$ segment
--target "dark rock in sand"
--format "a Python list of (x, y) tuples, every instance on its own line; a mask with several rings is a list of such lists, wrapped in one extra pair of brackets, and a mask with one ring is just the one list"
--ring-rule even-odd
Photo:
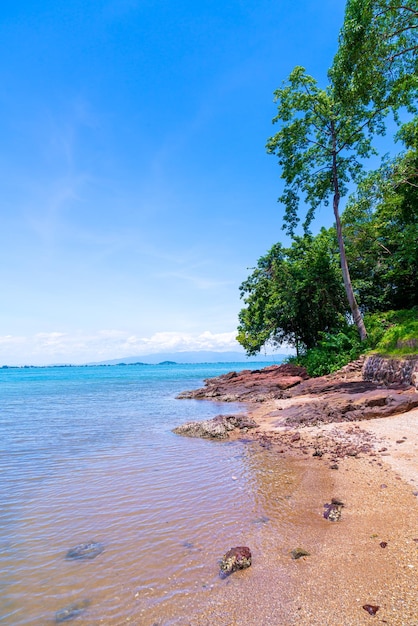
[(366, 604), (361, 607), (369, 613), (369, 614), (373, 616), (376, 615), (377, 611), (379, 610), (379, 606)]
[(223, 557), (220, 563), (220, 567), (221, 571), (220, 574), (223, 578), (238, 570), (247, 568), (251, 566), (251, 552), (249, 548), (245, 546), (238, 546), (230, 549)]
[(256, 422), (252, 419), (244, 415), (221, 415), (209, 420), (188, 422), (173, 429), (173, 433), (191, 437), (198, 437), (216, 439), (224, 439), (229, 437), (229, 433), (237, 429), (244, 432), (257, 426)]
[(93, 559), (100, 554), (104, 550), (104, 546), (100, 543), (96, 542), (92, 542), (90, 543), (86, 543), (80, 544), (72, 548), (68, 551), (66, 555), (66, 559), (74, 560), (75, 559)]
[(330, 503), (324, 505), (324, 509), (323, 517), (328, 520), (332, 522), (339, 521), (341, 517), (342, 509), (344, 507), (344, 503), (337, 499), (333, 498)]
[(89, 599), (75, 602), (60, 610), (55, 613), (55, 622), (60, 623), (71, 620), (77, 617), (84, 612), (87, 607), (88, 607), (90, 603)]
[(305, 550), (302, 548), (295, 548), (297, 549), (293, 549), (290, 554), (291, 554), (292, 559), (296, 560), (298, 559), (306, 556), (310, 556), (310, 553)]

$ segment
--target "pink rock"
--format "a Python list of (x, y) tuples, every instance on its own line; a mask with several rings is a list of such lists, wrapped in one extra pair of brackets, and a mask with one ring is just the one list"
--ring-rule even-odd
[(238, 546), (230, 549), (223, 557), (220, 563), (221, 577), (225, 577), (238, 570), (250, 567), (252, 558), (250, 549), (245, 546)]

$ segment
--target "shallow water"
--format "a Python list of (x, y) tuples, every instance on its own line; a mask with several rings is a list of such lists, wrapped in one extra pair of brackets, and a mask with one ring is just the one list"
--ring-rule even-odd
[[(255, 556), (268, 548), (272, 533), (284, 532), (295, 522), (290, 500), (296, 478), (289, 466), (274, 453), (261, 448), (258, 443), (208, 441), (175, 436), (170, 429), (184, 421), (246, 410), (242, 405), (175, 400), (175, 395), (182, 390), (200, 386), (203, 378), (249, 365), (195, 365), (22, 369), (0, 370), (1, 413), (0, 418), (0, 574), (1, 578), (0, 623), (9, 626), (54, 624), (56, 612), (76, 602), (90, 602), (69, 624), (187, 624), (188, 615), (198, 613), (220, 585), (218, 560), (232, 545), (250, 545)], [(93, 541), (103, 543), (104, 551), (92, 560), (65, 560), (68, 550), (78, 544)]]

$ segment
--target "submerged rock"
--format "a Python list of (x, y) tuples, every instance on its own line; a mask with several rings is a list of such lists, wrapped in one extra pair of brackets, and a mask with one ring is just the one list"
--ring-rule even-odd
[(262, 516), (258, 518), (257, 518), (252, 521), (253, 524), (267, 524), (270, 520), (270, 518), (266, 516)]
[(89, 600), (85, 599), (85, 600), (75, 602), (60, 610), (56, 612), (55, 617), (55, 623), (61, 623), (73, 619), (83, 613), (90, 604)]
[(96, 542), (86, 543), (80, 544), (70, 549), (66, 554), (66, 558), (71, 560), (76, 559), (92, 559), (99, 555), (104, 549), (103, 544)]
[(237, 429), (245, 431), (256, 427), (256, 422), (245, 415), (219, 415), (212, 419), (208, 420), (188, 422), (173, 429), (174, 433), (186, 436), (217, 439), (224, 439), (229, 437), (229, 433)]
[(220, 574), (223, 578), (240, 569), (245, 569), (251, 566), (251, 562), (252, 558), (250, 549), (245, 546), (238, 546), (230, 549), (223, 557), (220, 563), (220, 567), (221, 571)]

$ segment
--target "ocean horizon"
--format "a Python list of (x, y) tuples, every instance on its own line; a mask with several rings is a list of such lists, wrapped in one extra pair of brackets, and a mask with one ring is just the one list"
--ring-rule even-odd
[(181, 352), (168, 352), (156, 353), (133, 356), (127, 356), (99, 361), (89, 361), (80, 363), (76, 363), (69, 361), (63, 361), (47, 363), (33, 363), (27, 362), (17, 363), (3, 363), (0, 367), (4, 369), (12, 368), (51, 367), (73, 367), (127, 365), (150, 365), (173, 364), (179, 365), (186, 364), (225, 363), (234, 364), (238, 363), (243, 365), (250, 363), (279, 364), (290, 355), (282, 353), (268, 354), (260, 354), (247, 357), (245, 353), (233, 352), (199, 351), (185, 351)]

